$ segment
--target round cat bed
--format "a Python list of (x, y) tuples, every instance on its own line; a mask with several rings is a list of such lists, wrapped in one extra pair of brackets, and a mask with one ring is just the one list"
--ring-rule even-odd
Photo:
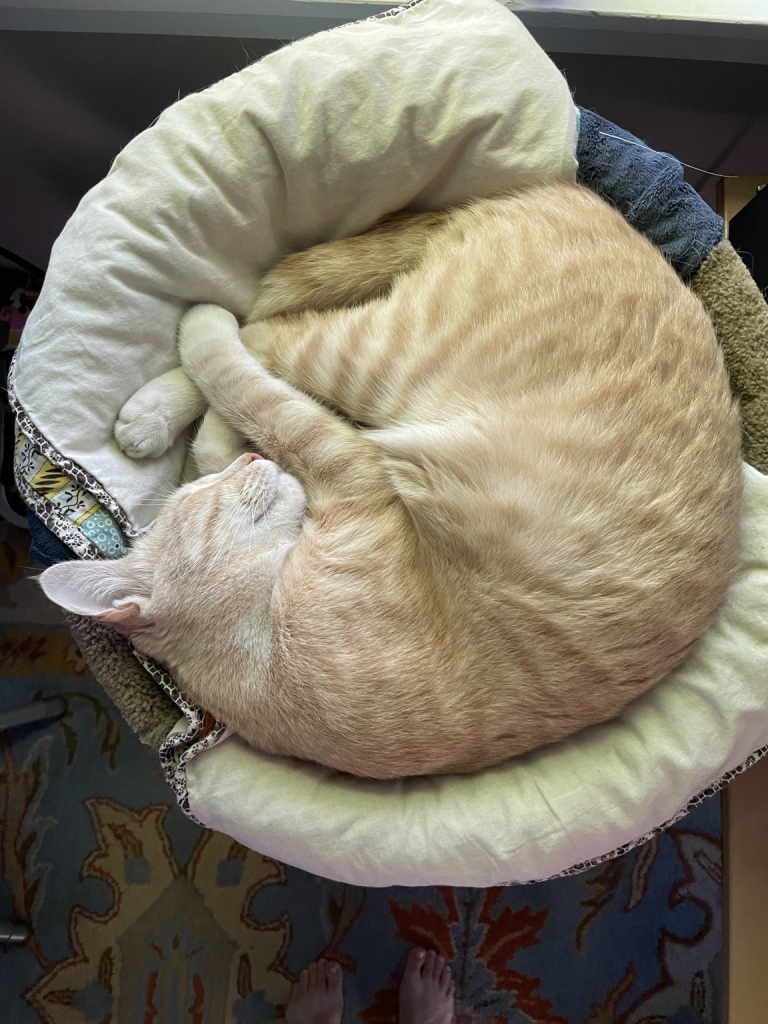
[[(679, 165), (589, 112), (575, 110), (566, 82), (515, 17), (494, 0), (420, 0), (390, 13), (300, 41), (171, 108), (119, 155), (106, 179), (86, 196), (53, 249), (48, 277), (14, 363), (10, 390), (19, 428), (16, 461), (18, 487), (33, 511), (38, 549), (56, 557), (119, 557), (129, 540), (151, 526), (159, 494), (182, 478), (185, 439), (158, 460), (127, 460), (113, 441), (114, 424), (122, 404), (144, 383), (176, 365), (175, 330), (182, 311), (195, 302), (215, 302), (242, 316), (248, 312), (258, 276), (284, 252), (362, 231), (385, 213), (401, 208), (434, 209), (503, 187), (556, 177), (581, 180), (616, 204), (656, 244), (711, 305), (718, 332), (731, 330), (718, 298), (739, 284), (753, 312), (734, 319), (760, 330), (764, 311), (723, 248), (722, 223), (683, 182)], [(579, 870), (624, 851), (664, 827), (768, 750), (768, 478), (746, 465), (740, 570), (713, 625), (680, 667), (616, 719), (558, 744), (473, 776), (378, 782), (347, 778), (315, 766), (258, 754), (184, 698), (162, 667), (132, 654), (126, 642), (101, 625), (73, 619), (74, 634), (96, 673), (140, 735), (155, 737), (179, 721), (159, 746), (166, 775), (187, 814), (258, 851), (323, 876), (361, 885), (490, 885), (537, 880)]]

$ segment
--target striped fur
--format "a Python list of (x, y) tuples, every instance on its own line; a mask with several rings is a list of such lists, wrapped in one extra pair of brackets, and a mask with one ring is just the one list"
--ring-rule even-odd
[[(212, 408), (198, 441), (197, 458), (213, 474), (172, 495), (153, 528), (121, 564), (101, 567), (102, 606), (88, 606), (130, 632), (137, 646), (166, 663), (189, 693), (261, 750), (306, 759), (359, 775), (383, 778), (479, 770), (613, 717), (679, 663), (710, 622), (734, 574), (741, 492), (739, 418), (712, 327), (701, 305), (654, 249), (602, 200), (577, 186), (554, 183), (476, 202), (445, 213), (396, 216), (365, 235), (289, 256), (264, 278), (248, 326), (217, 307), (195, 307), (184, 317), (180, 335), (182, 365)], [(246, 439), (268, 460), (235, 459)]]

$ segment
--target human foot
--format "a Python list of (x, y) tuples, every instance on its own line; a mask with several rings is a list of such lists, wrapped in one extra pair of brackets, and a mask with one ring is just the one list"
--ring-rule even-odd
[(450, 970), (444, 958), (433, 951), (427, 951), (420, 947), (414, 947), (409, 955), (405, 972), (400, 988), (399, 1003), (399, 1024), (451, 1024), (454, 1012), (454, 986)]
[(285, 1015), (288, 1024), (340, 1024), (343, 1009), (342, 972), (339, 963), (320, 959), (301, 972), (299, 980), (292, 988)]

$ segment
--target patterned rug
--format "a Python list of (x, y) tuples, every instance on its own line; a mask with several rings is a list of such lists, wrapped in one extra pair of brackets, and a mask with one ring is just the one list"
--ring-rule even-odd
[(417, 943), (436, 948), (451, 962), (457, 983), (457, 1024), (701, 1024), (721, 1023), (721, 858), (719, 797), (705, 802), (673, 828), (627, 856), (578, 876), (530, 886), (483, 890), (440, 888), (363, 889), (324, 880), (251, 852), (229, 838), (197, 827), (180, 812), (161, 775), (157, 757), (140, 745), (89, 673), (60, 619), (31, 580), (25, 531), (0, 523), (0, 711), (41, 695), (65, 694), (70, 710), (58, 723), (0, 733), (0, 860), (0, 918), (31, 922), (35, 934), (27, 947), (0, 947), (0, 1018), (9, 1024), (264, 1024), (282, 1016), (292, 979), (318, 954), (337, 959), (345, 969), (345, 1023), (382, 1024), (395, 1020), (398, 984), (409, 947)]

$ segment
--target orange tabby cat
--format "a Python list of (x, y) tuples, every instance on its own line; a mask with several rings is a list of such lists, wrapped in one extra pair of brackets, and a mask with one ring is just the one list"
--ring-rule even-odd
[[(573, 184), (552, 183), (477, 202), (447, 213), (395, 217), (367, 234), (291, 256), (264, 277), (249, 327), (218, 306), (194, 307), (180, 326), (181, 370), (151, 383), (124, 406), (116, 432), (123, 449), (135, 455), (157, 452), (210, 403), (196, 449), (201, 469), (217, 471), (174, 492), (151, 529), (122, 561), (57, 564), (40, 578), (48, 595), (74, 612), (97, 616), (130, 635), (136, 647), (166, 664), (184, 690), (260, 750), (307, 759), (358, 775), (382, 778), (478, 770), (611, 718), (678, 664), (711, 621), (734, 572), (741, 491), (739, 421), (712, 326), (703, 308), (657, 251), (602, 200)], [(239, 434), (268, 456), (240, 455)]]

